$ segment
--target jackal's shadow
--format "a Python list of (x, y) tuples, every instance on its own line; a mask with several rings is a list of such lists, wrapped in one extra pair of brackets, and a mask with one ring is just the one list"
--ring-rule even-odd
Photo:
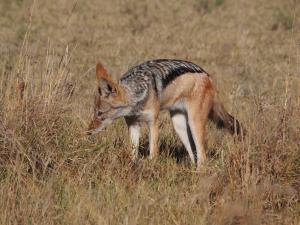
[[(179, 143), (180, 144), (171, 144), (166, 141), (162, 141), (164, 140), (160, 141), (159, 149), (159, 153), (160, 155), (164, 155), (168, 157), (171, 157), (175, 159), (177, 163), (181, 163), (185, 161), (189, 161), (191, 159), (190, 158), (183, 144)], [(139, 154), (142, 158), (146, 158), (149, 157), (150, 152), (149, 147), (149, 141), (145, 141), (140, 145), (139, 150)]]
[[(168, 141), (162, 140), (160, 141), (159, 150), (159, 154), (165, 155), (165, 156), (174, 158), (175, 159), (177, 163), (182, 163), (187, 161), (191, 161), (188, 153), (184, 146), (181, 142), (174, 144), (175, 143), (170, 144)], [(148, 140), (144, 140), (141, 144), (139, 148), (139, 155), (143, 158), (148, 158), (150, 153), (149, 148), (149, 142)], [(207, 148), (207, 142), (205, 143), (206, 147), (206, 156), (211, 159), (216, 159), (220, 157), (216, 148)], [(193, 141), (192, 144), (192, 148), (195, 159), (196, 161), (197, 157), (195, 146)]]

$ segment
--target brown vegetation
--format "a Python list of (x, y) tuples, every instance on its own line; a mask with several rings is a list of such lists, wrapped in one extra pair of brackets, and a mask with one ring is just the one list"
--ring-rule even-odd
[[(244, 1), (229, 0), (147, 1), (130, 0), (90, 1), (57, 0), (53, 1), (1, 0), (0, 5), (0, 203), (0, 224), (216, 224), (299, 224), (300, 218), (299, 190), (300, 184), (300, 35), (300, 3), (295, 0), (266, 0)], [(212, 126), (208, 127), (207, 144), (208, 164), (205, 171), (195, 172), (166, 115), (161, 114), (160, 155), (158, 159), (153, 161), (143, 158), (135, 164), (131, 163), (128, 148), (127, 130), (123, 121), (119, 120), (102, 134), (90, 139), (85, 134), (92, 113), (93, 95), (96, 86), (94, 66), (100, 59), (117, 78), (131, 66), (151, 58), (176, 58), (190, 60), (200, 65), (213, 75), (219, 98), (225, 103), (227, 109), (241, 121), (247, 130), (247, 136), (239, 141)], [(141, 154), (147, 151), (147, 137), (143, 136)]]

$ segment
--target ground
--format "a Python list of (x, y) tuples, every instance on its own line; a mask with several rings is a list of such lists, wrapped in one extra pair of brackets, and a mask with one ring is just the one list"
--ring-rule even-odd
[[(0, 5), (0, 197), (0, 224), (213, 224), (299, 224), (300, 218), (299, 190), (300, 182), (300, 18), (300, 2), (296, 0), (252, 0), (178, 0), (164, 1), (112, 0), (108, 1), (60, 0), (49, 1), (35, 0), (1, 0)], [(147, 159), (148, 142), (146, 128), (142, 139), (141, 158), (135, 163), (131, 163), (127, 129), (123, 120), (118, 120), (104, 132), (92, 138), (87, 137), (86, 130), (92, 115), (93, 97), (97, 84), (95, 76), (95, 65), (99, 60), (116, 80), (130, 67), (149, 59), (172, 58), (188, 60), (198, 64), (212, 75), (217, 91), (217, 98), (222, 101), (229, 112), (237, 117), (248, 131), (244, 139), (238, 140), (209, 123), (206, 140), (208, 163), (203, 171), (197, 172), (190, 162), (185, 150), (175, 134), (167, 114), (161, 113), (160, 138), (160, 156), (155, 160)]]

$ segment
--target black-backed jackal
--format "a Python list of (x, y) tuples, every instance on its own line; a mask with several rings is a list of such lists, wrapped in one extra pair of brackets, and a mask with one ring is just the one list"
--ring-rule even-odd
[(219, 128), (224, 127), (233, 134), (240, 134), (241, 130), (241, 126), (235, 118), (228, 114), (222, 105), (214, 100), (215, 91), (209, 74), (196, 64), (187, 61), (166, 59), (159, 59), (145, 62), (132, 68), (121, 77), (116, 83), (99, 62), (96, 67), (96, 73), (98, 81), (98, 88), (95, 96), (94, 117), (89, 127), (88, 134), (94, 134), (101, 131), (119, 117), (124, 117), (128, 126), (133, 150), (132, 149), (133, 158), (137, 158), (140, 133), (140, 122), (147, 122), (150, 129), (150, 158), (154, 158), (158, 153), (158, 137), (159, 123), (158, 119), (160, 110), (169, 110), (173, 125), (175, 130), (187, 150), (192, 162), (197, 164), (198, 169), (206, 160), (204, 141), (205, 127), (208, 119), (214, 121)]

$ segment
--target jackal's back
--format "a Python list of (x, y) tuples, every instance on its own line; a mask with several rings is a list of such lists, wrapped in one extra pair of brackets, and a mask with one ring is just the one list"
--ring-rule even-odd
[(132, 94), (136, 98), (136, 102), (142, 101), (147, 98), (150, 89), (154, 89), (158, 96), (159, 96), (163, 89), (167, 87), (175, 78), (186, 73), (207, 73), (199, 66), (191, 62), (181, 60), (165, 59), (158, 59), (145, 62), (132, 68), (121, 77), (119, 83), (127, 87), (127, 88)]

